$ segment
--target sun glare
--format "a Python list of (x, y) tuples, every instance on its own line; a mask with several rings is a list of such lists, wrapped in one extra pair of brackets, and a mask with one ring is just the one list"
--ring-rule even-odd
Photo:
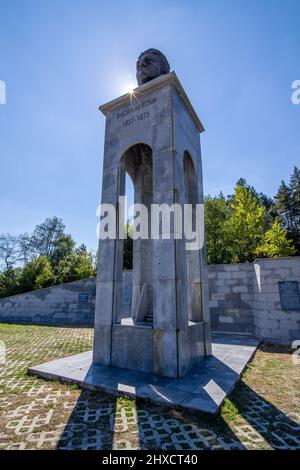
[(134, 90), (135, 86), (133, 83), (129, 82), (130, 83), (125, 84), (123, 88), (123, 92), (126, 94), (127, 93), (132, 95)]

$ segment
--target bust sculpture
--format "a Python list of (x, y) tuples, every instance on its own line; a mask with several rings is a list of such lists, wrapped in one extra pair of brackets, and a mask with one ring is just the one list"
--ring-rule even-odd
[(158, 50), (153, 48), (145, 51), (140, 54), (137, 61), (136, 66), (136, 75), (137, 81), (139, 86), (161, 75), (168, 74), (170, 71), (170, 66), (164, 54)]

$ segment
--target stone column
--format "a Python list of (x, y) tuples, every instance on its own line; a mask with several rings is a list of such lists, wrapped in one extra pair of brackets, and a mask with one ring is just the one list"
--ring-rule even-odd
[[(165, 234), (162, 222), (159, 228), (159, 239), (153, 240), (154, 312), (154, 356), (153, 365), (155, 374), (173, 377), (183, 376), (188, 367), (189, 356), (188, 351), (188, 337), (187, 332), (188, 324), (186, 298), (186, 288), (184, 240), (176, 239), (176, 228), (173, 221), (169, 240), (164, 238)], [(153, 154), (153, 166), (154, 204), (166, 204), (170, 207), (175, 203), (181, 203), (179, 194), (181, 193), (180, 189), (184, 187), (183, 174), (175, 174), (175, 166), (176, 153), (173, 149)], [(168, 132), (173, 132), (171, 127)]]
[[(99, 246), (95, 309), (94, 341), (93, 362), (105, 365), (111, 364), (111, 344), (112, 326), (114, 322), (119, 320), (118, 315), (121, 306), (122, 296), (123, 250), (123, 239), (118, 238), (118, 233), (116, 233), (117, 237), (116, 239), (99, 240)], [(116, 218), (116, 232), (118, 231), (119, 199), (119, 194), (123, 195), (125, 188), (125, 172), (121, 169), (120, 165), (115, 165), (114, 167), (103, 171), (102, 198), (102, 204), (110, 204), (115, 208)]]

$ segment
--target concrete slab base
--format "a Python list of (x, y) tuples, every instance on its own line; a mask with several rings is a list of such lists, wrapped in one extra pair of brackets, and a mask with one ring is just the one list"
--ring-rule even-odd
[(213, 414), (217, 413), (224, 399), (233, 389), (239, 380), (243, 371), (254, 354), (259, 344), (259, 340), (253, 337), (245, 336), (213, 334), (212, 354), (209, 358), (205, 359), (185, 376), (179, 379), (170, 379), (151, 374), (131, 370), (92, 364), (92, 351), (86, 352), (42, 364), (28, 369), (28, 373), (47, 379), (58, 379), (63, 382), (75, 383), (84, 388), (103, 391), (112, 394), (122, 394), (136, 398), (148, 399), (153, 402), (173, 407), (179, 407)]

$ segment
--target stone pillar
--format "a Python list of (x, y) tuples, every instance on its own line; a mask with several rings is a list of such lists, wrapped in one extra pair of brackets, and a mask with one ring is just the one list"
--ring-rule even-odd
[[(94, 330), (94, 339), (93, 362), (108, 365), (111, 363), (111, 344), (112, 326), (114, 321), (118, 322), (118, 313), (121, 307), (122, 293), (122, 277), (123, 267), (122, 263), (123, 243), (123, 239), (113, 239), (101, 240), (99, 246), (96, 288), (95, 319)], [(118, 206), (119, 194), (124, 194), (125, 180), (125, 173), (121, 171), (119, 166), (115, 166), (106, 171), (103, 171), (102, 199), (102, 204), (112, 204), (116, 212), (116, 232), (118, 229)]]

